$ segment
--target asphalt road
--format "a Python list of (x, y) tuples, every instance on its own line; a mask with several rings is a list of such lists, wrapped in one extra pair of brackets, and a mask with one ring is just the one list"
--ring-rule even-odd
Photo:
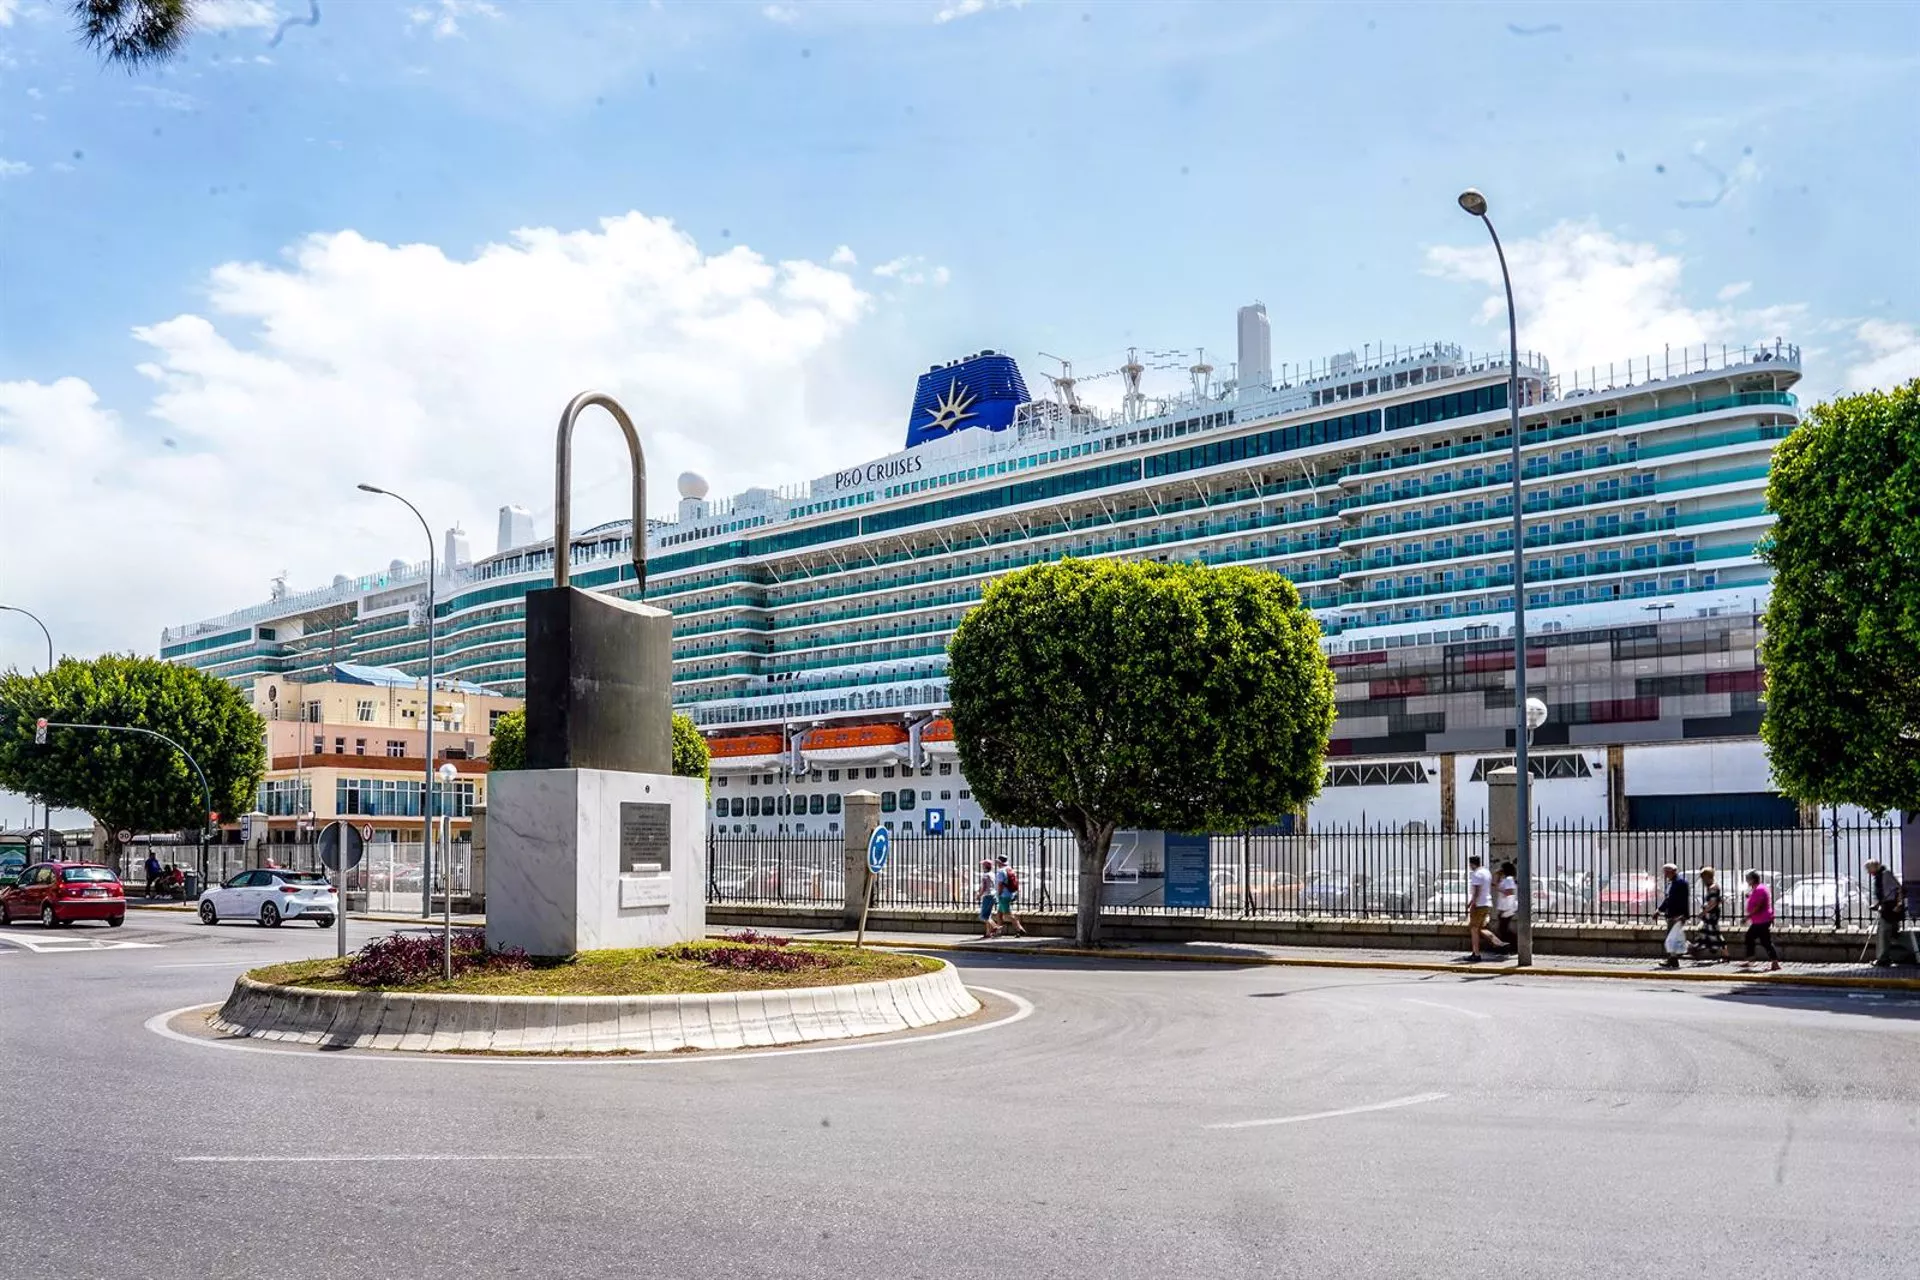
[(332, 953), (330, 930), (200, 926), (183, 916), (136, 913), (124, 930), (0, 931), (0, 1276), (13, 1277), (793, 1277), (1672, 1277), (1689, 1274), (1844, 1277), (1906, 1274), (1920, 1256), (1920, 1001), (1706, 986), (967, 957), (966, 979), (1031, 1001), (1032, 1016), (965, 1035), (827, 1053), (604, 1063), (446, 1062), (179, 1043), (145, 1028), (155, 1013), (221, 999), (239, 971), (271, 960)]

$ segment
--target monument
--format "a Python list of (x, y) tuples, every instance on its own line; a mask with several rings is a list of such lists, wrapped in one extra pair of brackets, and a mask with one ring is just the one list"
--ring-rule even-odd
[(645, 461), (638, 435), (624, 408), (603, 393), (576, 395), (560, 417), (557, 445), (553, 587), (526, 596), (526, 767), (493, 776), (488, 805), (488, 945), (519, 948), (535, 956), (563, 956), (589, 950), (662, 945), (699, 938), (705, 931), (703, 848), (706, 791), (702, 779), (672, 777), (671, 618), (665, 610), (573, 588), (569, 580), (571, 441), (576, 419), (590, 406), (606, 408), (625, 435), (633, 472), (633, 565), (640, 588), (645, 586)]

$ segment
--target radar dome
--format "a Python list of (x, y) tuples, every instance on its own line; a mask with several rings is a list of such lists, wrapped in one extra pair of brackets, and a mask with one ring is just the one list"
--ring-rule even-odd
[(677, 481), (679, 494), (683, 499), (704, 500), (707, 496), (709, 489), (708, 480), (696, 473), (690, 471), (681, 473)]

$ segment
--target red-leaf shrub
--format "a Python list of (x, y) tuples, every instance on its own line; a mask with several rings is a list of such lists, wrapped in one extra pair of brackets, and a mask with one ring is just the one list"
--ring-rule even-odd
[[(438, 978), (442, 970), (442, 942), (440, 936), (395, 934), (368, 942), (350, 960), (343, 974), (347, 980), (362, 987), (392, 987), (412, 985)], [(479, 971), (497, 972), (525, 970), (532, 966), (524, 951), (515, 947), (489, 951), (483, 930), (463, 930), (452, 935), (453, 974), (456, 978)]]
[(747, 928), (732, 934), (724, 935), (723, 941), (752, 946), (787, 947), (793, 940), (789, 937), (763, 933)]
[(698, 962), (714, 968), (741, 971), (781, 973), (828, 967), (832, 964), (832, 958), (819, 952), (785, 949), (786, 938), (775, 945), (683, 946), (668, 951), (673, 958)]

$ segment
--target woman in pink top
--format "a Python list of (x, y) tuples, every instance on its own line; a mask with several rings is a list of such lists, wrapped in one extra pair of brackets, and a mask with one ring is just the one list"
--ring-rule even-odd
[(1748, 925), (1745, 937), (1745, 969), (1751, 970), (1755, 956), (1756, 943), (1763, 947), (1770, 961), (1770, 969), (1776, 971), (1780, 969), (1779, 957), (1771, 936), (1771, 927), (1774, 917), (1770, 887), (1763, 883), (1757, 870), (1750, 869), (1744, 874), (1748, 888), (1745, 909)]

